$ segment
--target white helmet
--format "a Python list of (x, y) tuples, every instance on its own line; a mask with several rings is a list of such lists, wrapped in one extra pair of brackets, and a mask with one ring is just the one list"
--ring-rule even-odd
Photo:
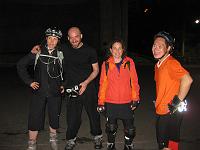
[(59, 39), (61, 39), (62, 35), (61, 29), (60, 31), (58, 28), (54, 27), (53, 28), (49, 28), (45, 31), (45, 35), (48, 36), (54, 36), (58, 38)]

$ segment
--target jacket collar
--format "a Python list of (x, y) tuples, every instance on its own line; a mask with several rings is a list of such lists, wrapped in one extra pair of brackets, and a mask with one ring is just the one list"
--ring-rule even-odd
[[(107, 62), (112, 63), (114, 64), (115, 62), (114, 63), (114, 58), (112, 56), (108, 58)], [(122, 61), (122, 64), (127, 61), (127, 56), (125, 56)]]

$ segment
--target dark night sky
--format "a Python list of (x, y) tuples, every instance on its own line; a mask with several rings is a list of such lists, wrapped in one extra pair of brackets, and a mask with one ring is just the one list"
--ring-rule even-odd
[[(24, 52), (35, 44), (42, 40), (44, 31), (48, 26), (53, 25), (59, 26), (65, 34), (68, 27), (72, 25), (77, 25), (82, 28), (86, 38), (92, 45), (98, 47), (100, 23), (99, 5), (98, 1), (86, 0), (34, 0), (33, 2), (26, 0), (7, 0), (5, 1), (1, 1), (0, 12), (1, 21), (0, 38), (0, 43), (4, 43), (0, 47), (0, 53), (12, 52), (16, 52), (16, 48), (17, 46), (17, 51)], [(193, 41), (199, 42), (195, 39), (199, 39), (200, 28), (195, 26), (193, 22), (196, 17), (200, 17), (200, 12), (198, 2), (197, 0), (185, 0), (181, 1), (173, 0), (139, 0), (139, 5), (136, 6), (137, 11), (131, 11), (134, 7), (131, 0), (129, 0), (129, 15), (128, 48), (136, 53), (151, 54), (150, 48), (152, 43), (152, 38), (154, 34), (161, 30), (165, 30), (172, 33), (177, 39), (177, 46), (180, 50), (181, 45), (183, 28), (183, 23), (185, 22), (189, 38), (188, 42)], [(148, 13), (144, 13), (145, 8), (149, 9)], [(91, 29), (96, 32), (91, 33)]]
[[(200, 29), (200, 25), (194, 24), (194, 20), (200, 17), (200, 11), (199, 6), (197, 0), (185, 0), (181, 1), (171, 0), (145, 0), (141, 2), (141, 10), (137, 15), (133, 16), (129, 14), (131, 16), (129, 20), (129, 33), (129, 40), (132, 39), (137, 42), (129, 42), (134, 44), (132, 45), (128, 44), (135, 49), (133, 50), (139, 53), (150, 54), (149, 48), (150, 50), (153, 40), (153, 35), (162, 30), (169, 32), (176, 38), (176, 48), (181, 49), (182, 42), (183, 36), (183, 32), (187, 31), (187, 45), (198, 44), (199, 42)], [(142, 12), (148, 7), (147, 13)], [(184, 23), (186, 28), (183, 28)]]
[[(95, 9), (97, 10), (98, 5), (94, 5), (91, 1), (89, 5), (94, 6), (89, 8), (87, 0), (85, 3), (81, 3), (81, 0), (76, 3), (77, 0), (72, 1), (74, 2), (67, 1), (67, 3), (61, 3), (59, 0), (54, 3), (50, 1), (50, 3), (45, 3), (45, 1), (40, 3), (39, 0), (34, 1), (34, 3), (28, 2), (22, 0), (16, 1), (18, 0), (9, 0), (1, 5), (1, 24), (3, 32), (1, 36), (5, 38), (0, 39), (5, 41), (1, 43), (9, 43), (8, 45), (4, 45), (4, 49), (6, 49), (13, 52), (12, 43), (19, 45), (18, 41), (23, 41), (25, 42), (20, 44), (24, 47), (30, 47), (30, 45), (41, 41), (44, 37), (44, 31), (50, 26), (56, 26), (60, 27), (66, 37), (66, 32), (67, 28), (73, 25), (78, 25), (83, 28), (83, 32), (88, 30), (87, 23), (94, 29), (96, 28), (96, 23), (98, 23), (99, 15), (92, 15), (92, 13)], [(87, 19), (89, 15), (93, 19)]]

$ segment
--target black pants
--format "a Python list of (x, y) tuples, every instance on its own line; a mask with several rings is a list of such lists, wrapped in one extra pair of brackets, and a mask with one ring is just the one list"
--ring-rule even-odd
[(46, 105), (48, 109), (49, 125), (54, 129), (58, 129), (59, 127), (59, 118), (61, 106), (61, 97), (49, 97), (38, 95), (33, 94), (30, 104), (29, 114), (28, 125), (28, 129), (32, 131), (38, 131), (44, 129), (45, 115)]
[(67, 113), (66, 117), (67, 125), (66, 140), (68, 140), (72, 139), (76, 137), (81, 124), (81, 116), (83, 108), (84, 106), (89, 118), (90, 124), (90, 133), (94, 136), (103, 134), (102, 133), (102, 132), (100, 124), (100, 116), (96, 109), (97, 107), (97, 95), (96, 90), (94, 85), (89, 85), (84, 93), (76, 98), (68, 98), (67, 101), (67, 107), (66, 109)]
[[(129, 145), (128, 143), (129, 146), (132, 142), (134, 137), (135, 137), (135, 133), (134, 118), (130, 119), (121, 119), (124, 127), (124, 136), (129, 136), (127, 137), (131, 136), (130, 141), (128, 141)], [(118, 125), (117, 122), (119, 119), (115, 118), (107, 118), (106, 128), (106, 132), (108, 141), (108, 143), (115, 143), (115, 135), (116, 133), (114, 134), (109, 131), (111, 129), (107, 129), (110, 127), (108, 126), (114, 126), (112, 127), (116, 128), (114, 132), (117, 132)], [(132, 132), (130, 136), (129, 131), (129, 130), (133, 130), (133, 134)], [(126, 141), (125, 142), (126, 144)]]
[[(105, 105), (106, 107), (106, 114), (107, 120), (106, 127), (106, 131), (108, 139), (108, 143), (113, 143), (115, 142), (115, 138), (118, 126), (117, 121), (121, 119), (124, 127), (124, 134), (125, 144), (129, 145), (132, 144), (133, 138), (134, 138), (136, 133), (136, 129), (134, 125), (134, 113), (131, 109), (131, 103), (119, 104), (106, 103)], [(128, 139), (127, 141), (125, 137), (129, 138)]]
[(177, 112), (171, 115), (169, 114), (163, 115), (157, 115), (156, 120), (156, 131), (157, 141), (159, 145), (162, 145), (164, 143), (166, 145), (168, 145), (169, 140), (176, 141), (174, 142), (179, 142), (180, 138), (180, 131), (181, 123), (183, 118), (183, 114)]

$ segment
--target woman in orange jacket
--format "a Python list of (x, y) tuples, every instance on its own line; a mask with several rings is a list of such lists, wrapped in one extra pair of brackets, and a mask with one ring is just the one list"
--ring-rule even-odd
[(138, 84), (138, 79), (136, 71), (134, 62), (131, 58), (126, 56), (126, 53), (123, 41), (119, 39), (116, 39), (111, 42), (111, 44), (109, 52), (109, 56), (107, 60), (103, 62), (101, 72), (100, 80), (100, 84), (98, 96), (99, 97), (98, 102), (98, 106), (97, 110), (102, 113), (104, 110), (107, 118), (106, 128), (107, 138), (108, 136), (107, 150), (111, 150), (115, 149), (115, 137), (117, 130), (117, 121), (118, 119), (122, 120), (124, 127), (124, 139), (125, 141), (124, 150), (133, 150), (133, 144), (132, 142), (135, 136), (134, 116), (133, 114), (135, 110), (139, 103), (139, 90), (140, 88)]

